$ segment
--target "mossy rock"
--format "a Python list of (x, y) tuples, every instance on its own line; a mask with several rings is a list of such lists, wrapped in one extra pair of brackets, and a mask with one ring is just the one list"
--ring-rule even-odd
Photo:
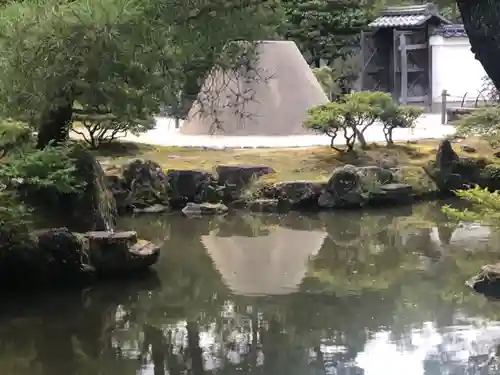
[(494, 297), (498, 298), (500, 295), (500, 264), (489, 264), (482, 267), (481, 271), (475, 276), (466, 282), (466, 284), (473, 288), (477, 293), (480, 293), (490, 297)]
[(484, 167), (480, 172), (479, 180), (478, 182), (480, 186), (486, 187), (493, 190), (500, 190), (500, 164), (491, 164)]
[(400, 183), (404, 183), (412, 186), (415, 197), (422, 197), (437, 194), (439, 190), (438, 186), (432, 176), (431, 173), (422, 167), (416, 166), (406, 166), (402, 167), (393, 169), (394, 178), (396, 182)]
[(85, 186), (76, 193), (61, 193), (52, 188), (39, 189), (33, 190), (28, 186), (21, 191), (22, 199), (35, 209), (34, 215), (43, 227), (66, 227), (72, 231), (83, 232), (91, 230), (105, 230), (114, 229), (117, 213), (115, 200), (111, 191), (108, 187), (103, 169), (95, 157), (82, 146), (75, 145), (69, 155), (74, 161), (76, 180)]

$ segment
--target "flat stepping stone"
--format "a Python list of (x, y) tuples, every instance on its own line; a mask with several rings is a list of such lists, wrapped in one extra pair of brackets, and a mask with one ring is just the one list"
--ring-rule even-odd
[(137, 243), (132, 246), (129, 250), (132, 254), (140, 256), (150, 256), (155, 254), (159, 252), (160, 250), (160, 246), (146, 240), (139, 240)]
[(120, 240), (127, 241), (132, 241), (135, 243), (137, 240), (137, 231), (121, 231), (117, 232), (111, 231), (91, 231), (84, 234), (90, 240), (99, 240), (120, 241)]
[(228, 207), (221, 203), (214, 204), (210, 203), (199, 203), (201, 204), (189, 202), (182, 210), (183, 214), (188, 217), (200, 216), (219, 215), (225, 215), (228, 211)]

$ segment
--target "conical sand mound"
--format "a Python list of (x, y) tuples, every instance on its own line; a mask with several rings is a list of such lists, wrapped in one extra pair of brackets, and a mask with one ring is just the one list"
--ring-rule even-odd
[(248, 296), (257, 295), (282, 295), (296, 292), (303, 278), (306, 274), (309, 258), (315, 256), (319, 251), (327, 234), (322, 231), (300, 231), (283, 228), (274, 228), (268, 236), (249, 237), (236, 236), (228, 237), (220, 237), (217, 230), (212, 231), (209, 235), (202, 236), (202, 242), (211, 256), (225, 283), (235, 294)]
[[(216, 72), (207, 78), (200, 92), (198, 99), (194, 104), (180, 130), (182, 134), (196, 135), (213, 134), (232, 135), (236, 136), (255, 135), (281, 136), (290, 135), (313, 134), (302, 127), (308, 108), (328, 102), (326, 95), (294, 42), (286, 41), (263, 41), (257, 47), (258, 61), (255, 67), (258, 78), (247, 80), (240, 74), (235, 74), (230, 77)], [(222, 130), (215, 127), (216, 119)], [(201, 115), (200, 107), (205, 108)]]

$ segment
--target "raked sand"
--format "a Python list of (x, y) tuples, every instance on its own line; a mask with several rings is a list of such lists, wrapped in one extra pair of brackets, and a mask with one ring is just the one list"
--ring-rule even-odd
[[(128, 135), (119, 139), (126, 141), (142, 143), (163, 146), (196, 147), (221, 148), (259, 148), (266, 147), (275, 148), (298, 147), (330, 145), (330, 138), (325, 135), (318, 135), (314, 134), (308, 135), (274, 136), (235, 136), (213, 135), (183, 135), (175, 127), (175, 122), (172, 118), (158, 117), (156, 121), (156, 128), (139, 136)], [(424, 114), (418, 120), (414, 129), (395, 129), (393, 137), (395, 141), (403, 141), (423, 139), (438, 139), (454, 133), (454, 126), (440, 124), (440, 114)], [(383, 142), (384, 138), (381, 126), (375, 124), (364, 133), (368, 142)], [(339, 136), (337, 144), (342, 144), (343, 138)], [(73, 138), (80, 138), (80, 136), (73, 134)], [(179, 125), (182, 126), (182, 120)]]

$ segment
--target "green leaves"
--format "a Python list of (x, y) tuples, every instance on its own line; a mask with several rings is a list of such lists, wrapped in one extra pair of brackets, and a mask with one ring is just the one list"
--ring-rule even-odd
[(342, 130), (345, 126), (345, 119), (347, 114), (346, 107), (341, 103), (335, 102), (331, 102), (326, 104), (313, 107), (308, 110), (308, 115), (304, 124), (306, 128), (325, 133), (336, 130)]
[(310, 108), (305, 122), (304, 127), (329, 135), (332, 139), (332, 144), (339, 130), (343, 130), (348, 149), (352, 149), (353, 144), (357, 139), (362, 147), (366, 147), (366, 141), (363, 135), (366, 129), (375, 123), (375, 121), (381, 121), (384, 126), (384, 133), (388, 143), (392, 143), (392, 130), (397, 127), (411, 127), (422, 112), (420, 108), (409, 106), (401, 106), (396, 103), (389, 94), (383, 92), (369, 91), (352, 92), (344, 96), (337, 102), (331, 102), (327, 104)]
[(43, 150), (35, 150), (25, 153), (22, 158), (16, 157), (6, 158), (0, 166), (0, 182), (9, 187), (14, 188), (21, 185), (25, 185), (35, 188), (53, 188), (62, 193), (69, 193), (74, 192), (83, 187), (82, 183), (76, 180), (74, 173), (75, 171), (74, 160), (69, 156), (72, 150), (67, 146), (62, 146), (58, 147), (48, 147)]
[(154, 0), (146, 2), (135, 0), (79, 0), (63, 3), (53, 0), (29, 0), (23, 3), (13, 4), (0, 11), (0, 44), (5, 53), (0, 56), (0, 101), (4, 115), (14, 116), (27, 115), (36, 120), (40, 118), (40, 113), (59, 105), (61, 93), (68, 93), (87, 113), (102, 107), (119, 118), (137, 118), (143, 120), (158, 112), (160, 105), (179, 107), (179, 94), (188, 88), (197, 95), (200, 82), (211, 69), (221, 63), (220, 55), (226, 45), (235, 39), (252, 40), (267, 39), (275, 30), (281, 16), (275, 0), (243, 2), (237, 5), (227, 0), (206, 1), (202, 0)]
[(352, 48), (357, 49), (359, 45), (359, 35), (361, 30), (368, 22), (368, 11), (370, 7), (360, 0), (342, 0), (338, 1), (316, 0), (283, 0), (286, 17), (285, 37), (296, 42), (308, 61), (318, 67), (320, 60), (324, 60), (330, 66), (336, 58), (344, 58), (351, 53)]
[(454, 193), (459, 197), (466, 200), (472, 204), (472, 208), (461, 210), (446, 205), (441, 209), (449, 218), (458, 221), (478, 222), (496, 227), (500, 227), (500, 191), (491, 192), (486, 188), (484, 189), (477, 186), (469, 190), (458, 190)]
[(500, 128), (500, 106), (496, 105), (492, 106), (487, 106), (474, 109), (470, 114), (462, 116), (457, 122), (456, 126), (458, 134), (465, 136), (470, 136), (474, 135), (479, 136), (495, 136), (499, 134)]

